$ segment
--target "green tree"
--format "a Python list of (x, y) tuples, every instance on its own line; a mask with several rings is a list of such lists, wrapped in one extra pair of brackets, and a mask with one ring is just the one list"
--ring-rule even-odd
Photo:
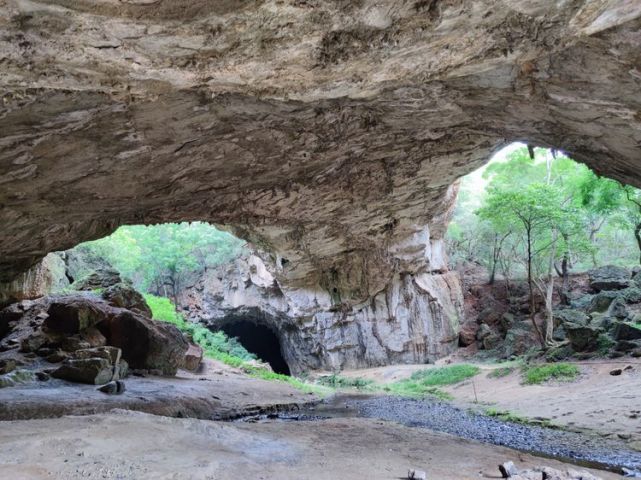
[(207, 268), (221, 264), (234, 258), (242, 252), (244, 242), (208, 224), (199, 222), (177, 224), (172, 223), (149, 226), (142, 225), (121, 227), (109, 237), (85, 244), (99, 255), (105, 258), (126, 277), (131, 279), (136, 287), (143, 291), (170, 297), (176, 302), (178, 294), (190, 278)]
[(564, 215), (561, 207), (562, 202), (557, 190), (549, 185), (539, 184), (532, 184), (519, 191), (503, 191), (495, 188), (490, 191), (483, 207), (478, 210), (478, 215), (491, 223), (499, 234), (513, 231), (521, 238), (524, 249), (523, 260), (526, 272), (531, 319), (534, 328), (537, 333), (542, 344), (545, 345), (545, 337), (538, 327), (535, 317), (536, 312), (535, 297), (535, 263), (548, 253), (555, 250), (558, 238), (558, 227), (562, 223)]

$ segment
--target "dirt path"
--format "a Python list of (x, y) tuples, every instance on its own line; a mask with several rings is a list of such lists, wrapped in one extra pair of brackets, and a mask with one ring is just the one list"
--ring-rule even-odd
[[(565, 468), (558, 462), (540, 459), (505, 448), (491, 446), (447, 435), (376, 420), (350, 418), (311, 422), (225, 423), (200, 420), (160, 417), (137, 412), (116, 411), (108, 414), (40, 420), (1, 422), (0, 427), (0, 469), (3, 478), (26, 480), (59, 478), (68, 480), (85, 479), (170, 479), (174, 480), (193, 479), (235, 480), (239, 479), (328, 480), (359, 478), (389, 480), (403, 478), (409, 467), (426, 470), (430, 479), (447, 480), (475, 480), (481, 478), (500, 478), (496, 465), (510, 459), (524, 468), (543, 464), (557, 468)], [(621, 478), (616, 475), (602, 472), (592, 472), (606, 480)]]
[(124, 394), (111, 396), (100, 392), (93, 385), (73, 384), (53, 379), (33, 385), (0, 389), (0, 420), (5, 420), (58, 417), (64, 415), (80, 415), (106, 412), (115, 408), (133, 410), (161, 415), (209, 419), (225, 419), (264, 411), (285, 410), (316, 400), (315, 396), (304, 393), (282, 382), (266, 381), (249, 377), (232, 368), (211, 360), (205, 360), (201, 372), (194, 374), (181, 370), (176, 377), (129, 377), (125, 380), (126, 390)]
[[(625, 362), (614, 360), (601, 360), (597, 362), (580, 362), (581, 375), (576, 381), (569, 383), (550, 383), (542, 385), (522, 385), (518, 368), (508, 376), (500, 378), (492, 378), (487, 375), (500, 365), (478, 365), (483, 371), (473, 379), (443, 389), (455, 397), (452, 403), (463, 408), (473, 408), (481, 410), (489, 407), (499, 410), (509, 411), (524, 417), (547, 419), (558, 425), (577, 431), (593, 431), (607, 437), (618, 437), (628, 440), (635, 449), (641, 449), (641, 362), (636, 360)], [(388, 383), (409, 377), (414, 371), (432, 367), (428, 365), (402, 365), (341, 372), (345, 376), (366, 378), (381, 384)], [(611, 376), (609, 371), (630, 365), (634, 368), (617, 376)]]

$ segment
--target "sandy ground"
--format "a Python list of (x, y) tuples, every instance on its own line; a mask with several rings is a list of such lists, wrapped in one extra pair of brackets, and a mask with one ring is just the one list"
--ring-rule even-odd
[[(593, 431), (605, 436), (620, 436), (630, 442), (637, 449), (641, 449), (641, 385), (641, 362), (636, 359), (632, 361), (610, 360), (577, 363), (582, 372), (580, 377), (572, 383), (550, 383), (543, 385), (521, 385), (521, 376), (517, 370), (508, 376), (496, 379), (488, 377), (489, 372), (498, 366), (479, 365), (483, 371), (473, 379), (444, 389), (455, 397), (454, 404), (467, 408), (491, 408), (509, 411), (525, 417), (547, 419), (556, 424), (578, 431), (584, 430)], [(401, 365), (361, 370), (347, 371), (340, 373), (346, 376), (366, 378), (382, 384), (409, 377), (414, 371), (432, 367), (428, 365)], [(627, 366), (634, 367), (619, 376), (609, 375), (610, 370)]]
[[(2, 478), (17, 480), (46, 479), (152, 479), (156, 480), (209, 479), (224, 480), (253, 479), (371, 479), (403, 479), (409, 468), (424, 469), (432, 480), (470, 480), (482, 478), (500, 478), (496, 465), (510, 459), (524, 468), (543, 464), (557, 468), (567, 468), (558, 462), (540, 459), (504, 448), (491, 446), (442, 434), (369, 419), (337, 419), (312, 422), (227, 423), (192, 419), (179, 419), (118, 410), (108, 414), (59, 418), (55, 419), (0, 422), (0, 470)], [(604, 472), (592, 472), (606, 480), (622, 477)]]
[(0, 389), (0, 420), (31, 419), (106, 412), (115, 408), (134, 410), (161, 415), (209, 419), (224, 419), (244, 414), (258, 413), (275, 409), (288, 409), (315, 400), (314, 396), (302, 392), (282, 382), (266, 381), (249, 377), (236, 370), (211, 360), (205, 360), (200, 372), (195, 374), (180, 370), (176, 377), (128, 377), (125, 381), (127, 390), (121, 395), (107, 395), (98, 391), (96, 386), (70, 383), (54, 379), (30, 385)]

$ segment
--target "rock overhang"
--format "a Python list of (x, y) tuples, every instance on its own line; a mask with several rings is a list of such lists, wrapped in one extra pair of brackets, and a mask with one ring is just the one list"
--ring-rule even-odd
[(288, 261), (276, 273), (283, 288), (307, 288), (316, 285), (341, 294), (340, 302), (358, 305), (386, 287), (395, 272), (443, 271), (442, 239), (454, 199), (454, 180), (483, 164), (496, 149), (513, 139), (561, 149), (602, 173), (638, 185), (641, 179), (638, 162), (641, 142), (641, 7), (631, 2), (582, 1), (559, 4), (526, 1), (330, 2), (87, 2), (15, 0), (2, 6), (0, 49), (5, 59), (0, 79), (3, 102), (0, 108), (0, 280), (11, 280), (49, 252), (108, 234), (121, 224), (201, 220), (227, 225), (241, 236)]

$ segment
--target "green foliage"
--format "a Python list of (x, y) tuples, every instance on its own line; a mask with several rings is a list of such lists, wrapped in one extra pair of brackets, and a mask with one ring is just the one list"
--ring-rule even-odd
[(190, 223), (128, 226), (121, 227), (111, 235), (102, 239), (82, 244), (81, 248), (87, 249), (91, 254), (108, 260), (123, 276), (132, 280), (136, 288), (143, 291), (175, 296), (188, 278), (206, 269), (229, 261), (242, 253), (244, 242), (206, 223), (194, 222)]
[(455, 384), (477, 375), (480, 371), (479, 367), (467, 364), (457, 364), (448, 366), (431, 368), (418, 371), (412, 374), (410, 378), (393, 383), (384, 388), (384, 390), (398, 395), (415, 397), (430, 396), (434, 396), (443, 400), (451, 399), (451, 396), (437, 387), (441, 386)]
[(456, 209), (446, 237), (451, 260), (455, 263), (463, 261), (477, 262), (507, 278), (523, 278), (527, 272), (525, 258), (527, 247), (523, 223), (532, 223), (532, 274), (541, 275), (547, 268), (549, 256), (553, 255), (557, 267), (564, 257), (567, 265), (577, 271), (584, 271), (597, 265), (614, 264), (625, 266), (639, 262), (639, 250), (641, 243), (641, 213), (641, 190), (598, 176), (588, 168), (561, 154), (553, 155), (550, 150), (536, 148), (533, 160), (525, 146), (518, 148), (511, 146), (510, 153), (488, 164), (485, 168), (462, 179)]
[(523, 383), (529, 385), (540, 384), (552, 380), (567, 382), (572, 381), (578, 376), (580, 372), (577, 366), (572, 364), (562, 362), (560, 363), (545, 364), (533, 366), (524, 367), (523, 372)]
[(500, 367), (495, 369), (494, 369), (487, 374), (488, 378), (502, 378), (507, 376), (511, 374), (515, 369), (514, 367)]
[(230, 338), (222, 332), (213, 332), (201, 325), (185, 321), (181, 314), (176, 312), (175, 307), (168, 298), (156, 296), (151, 294), (144, 294), (144, 298), (151, 309), (152, 313), (154, 319), (171, 323), (175, 325), (183, 332), (191, 336), (194, 342), (201, 346), (208, 357), (215, 359), (231, 366), (238, 367), (242, 366), (245, 362), (257, 359), (256, 356), (249, 352), (234, 338)]
[(333, 373), (332, 375), (322, 376), (318, 378), (317, 383), (326, 386), (331, 387), (336, 389), (341, 388), (347, 388), (366, 389), (371, 387), (374, 381), (361, 378), (349, 378)]

